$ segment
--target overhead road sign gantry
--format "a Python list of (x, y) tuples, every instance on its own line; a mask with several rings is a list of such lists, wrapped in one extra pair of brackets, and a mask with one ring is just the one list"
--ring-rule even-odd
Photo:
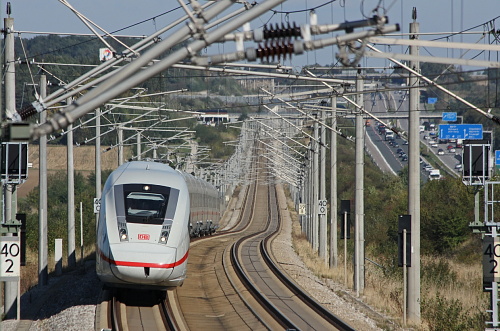
[(483, 129), (482, 124), (451, 124), (449, 125), (439, 125), (439, 137), (442, 139), (483, 139)]

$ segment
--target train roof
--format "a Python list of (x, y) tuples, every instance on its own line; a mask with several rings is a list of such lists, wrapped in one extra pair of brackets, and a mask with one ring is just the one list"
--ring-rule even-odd
[(181, 175), (176, 170), (165, 164), (157, 162), (145, 161), (132, 161), (123, 164), (110, 174), (108, 180), (113, 185), (131, 183), (144, 183), (155, 184), (178, 188), (185, 187), (184, 181)]

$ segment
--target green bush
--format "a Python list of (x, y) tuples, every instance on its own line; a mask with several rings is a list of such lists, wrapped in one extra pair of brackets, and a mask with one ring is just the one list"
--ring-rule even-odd
[(455, 283), (457, 279), (457, 274), (451, 268), (448, 262), (442, 258), (437, 261), (431, 261), (427, 263), (422, 263), (421, 274), (422, 281), (428, 284), (435, 285), (439, 287), (449, 284)]
[(465, 311), (459, 300), (447, 300), (437, 293), (435, 297), (422, 300), (422, 316), (423, 320), (428, 326), (430, 331), (452, 331), (475, 330), (484, 330), (485, 324), (486, 314), (480, 311), (473, 313)]
[[(67, 223), (67, 177), (65, 172), (58, 172), (47, 177), (48, 209), (47, 219), (48, 245), (49, 251), (53, 252), (54, 246), (54, 239), (59, 238), (63, 238), (63, 246), (66, 251), (67, 247), (67, 240), (68, 236)], [(95, 242), (95, 216), (93, 212), (93, 199), (95, 195), (95, 177), (93, 174), (87, 178), (76, 172), (75, 177), (75, 234), (76, 242), (79, 243), (80, 233), (80, 212), (79, 203), (82, 202), (83, 208), (83, 233), (85, 246), (92, 246)], [(39, 214), (38, 210), (39, 202), (39, 187), (35, 187), (26, 197), (19, 200), (18, 212), (27, 214), (27, 226), (26, 230), (27, 238), (27, 246), (34, 251), (38, 251), (39, 233)]]

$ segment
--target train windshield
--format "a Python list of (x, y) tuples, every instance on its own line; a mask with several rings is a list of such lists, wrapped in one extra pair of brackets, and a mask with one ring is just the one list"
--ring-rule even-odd
[(133, 223), (156, 224), (162, 224), (167, 219), (173, 220), (175, 213), (179, 191), (175, 189), (167, 187), (155, 185), (135, 184), (128, 184), (123, 186), (124, 208), (124, 212), (127, 222)]

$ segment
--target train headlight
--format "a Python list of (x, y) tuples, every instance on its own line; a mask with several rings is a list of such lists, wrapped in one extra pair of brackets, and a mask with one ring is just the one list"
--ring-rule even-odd
[(168, 239), (169, 233), (169, 231), (162, 231), (161, 235), (159, 239), (159, 243), (163, 244), (167, 244), (166, 243)]
[(122, 228), (122, 230), (121, 228), (119, 232), (120, 240), (121, 241), (128, 241), (128, 237), (126, 229)]
[(121, 242), (125, 242), (129, 241), (127, 227), (127, 223), (118, 221), (118, 227), (119, 237)]
[(159, 238), (158, 243), (162, 244), (166, 244), (169, 234), (171, 230), (172, 222), (171, 220), (166, 220), (164, 224), (162, 226), (161, 233)]

